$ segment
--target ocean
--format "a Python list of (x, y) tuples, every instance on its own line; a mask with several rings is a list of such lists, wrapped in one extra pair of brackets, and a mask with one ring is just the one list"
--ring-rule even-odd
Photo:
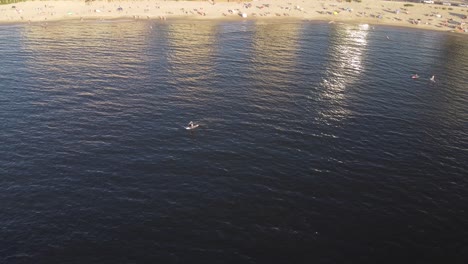
[[(465, 35), (403, 28), (304, 21), (118, 21), (71, 21), (42, 24), (0, 25), (0, 263), (382, 263), (466, 263), (468, 256), (468, 43)], [(196, 130), (185, 130), (189, 120), (200, 125)]]

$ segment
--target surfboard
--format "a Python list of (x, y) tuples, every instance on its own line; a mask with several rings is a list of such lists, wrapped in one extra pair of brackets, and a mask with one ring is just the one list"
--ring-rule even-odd
[(198, 125), (199, 124), (195, 125), (192, 127), (184, 127), (188, 130), (191, 130), (196, 128), (200, 126)]

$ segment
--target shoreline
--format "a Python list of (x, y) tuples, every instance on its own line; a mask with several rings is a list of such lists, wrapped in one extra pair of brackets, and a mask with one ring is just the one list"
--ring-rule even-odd
[[(403, 2), (392, 2), (377, 0), (364, 0), (360, 3), (329, 0), (309, 2), (302, 0), (290, 0), (287, 4), (280, 0), (261, 0), (246, 2), (221, 2), (201, 1), (154, 1), (142, 0), (134, 1), (124, 0), (112, 2), (104, 1), (95, 1), (87, 3), (83, 1), (57, 0), (58, 1), (23, 2), (0, 6), (0, 24), (20, 24), (70, 21), (135, 20), (206, 20), (229, 21), (308, 21), (339, 22), (357, 24), (366, 24), (392, 26), (468, 34), (467, 18), (468, 8), (460, 7), (451, 7)], [(410, 4), (414, 6), (403, 6)]]

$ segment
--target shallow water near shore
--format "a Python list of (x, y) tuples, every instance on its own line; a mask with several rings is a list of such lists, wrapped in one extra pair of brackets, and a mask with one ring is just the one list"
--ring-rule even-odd
[[(464, 35), (376, 26), (299, 22), (294, 23), (189, 21), (125, 21), (85, 22), (68, 21), (60, 23), (0, 26), (0, 227), (0, 263), (213, 263), (404, 263), (462, 262), (468, 258), (468, 178), (468, 79), (468, 44)], [(201, 126), (191, 133), (184, 128), (191, 119)], [(410, 78), (415, 72), (421, 76), (417, 81)], [(434, 73), (436, 82), (428, 81)]]

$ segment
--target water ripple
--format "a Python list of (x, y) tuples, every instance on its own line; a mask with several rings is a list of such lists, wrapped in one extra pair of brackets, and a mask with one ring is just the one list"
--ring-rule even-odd
[[(358, 262), (364, 258), (375, 260), (391, 251), (397, 257), (409, 254), (413, 262), (438, 259), (443, 251), (445, 256), (458, 255), (466, 238), (467, 199), (468, 113), (466, 40), (461, 36), (415, 30), (409, 33), (403, 29), (313, 22), (291, 22), (129, 21), (51, 23), (46, 27), (31, 25), (0, 25), (0, 121), (1, 125), (0, 168), (1, 232), (0, 263), (95, 263), (120, 262), (134, 256), (131, 261), (256, 263), (291, 262), (307, 259), (323, 263)], [(184, 127), (191, 119), (201, 125), (197, 130), (187, 131)], [(418, 81), (410, 78), (413, 72), (422, 76)], [(436, 84), (428, 80), (432, 74), (436, 74)]]

